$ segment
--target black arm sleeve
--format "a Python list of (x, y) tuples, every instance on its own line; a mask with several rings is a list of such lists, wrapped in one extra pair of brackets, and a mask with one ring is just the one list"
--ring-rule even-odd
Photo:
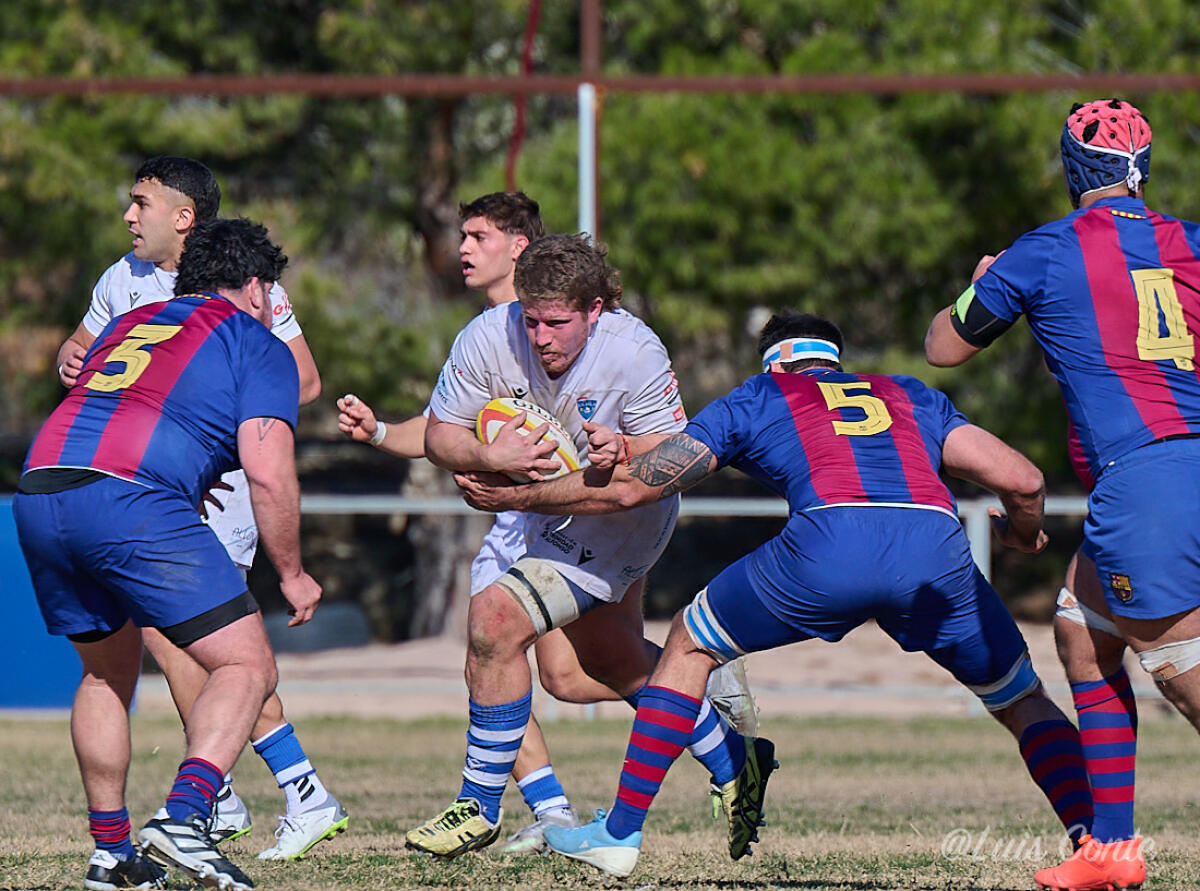
[(950, 319), (955, 331), (966, 343), (978, 348), (988, 347), (1013, 324), (996, 316), (975, 298), (973, 285), (959, 298), (951, 308)]

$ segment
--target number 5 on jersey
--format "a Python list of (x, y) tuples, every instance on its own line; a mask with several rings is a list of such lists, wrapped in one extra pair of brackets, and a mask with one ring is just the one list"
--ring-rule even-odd
[(84, 384), (85, 388), (103, 392), (110, 392), (130, 386), (138, 379), (150, 364), (151, 354), (141, 348), (168, 340), (182, 330), (182, 325), (168, 325), (140, 324), (133, 327), (126, 336), (107, 356), (106, 363), (121, 362), (126, 366), (123, 371), (110, 374), (99, 372), (95, 374)]
[(861, 410), (865, 416), (862, 420), (850, 421), (840, 419), (831, 421), (836, 435), (864, 436), (886, 432), (892, 425), (893, 421), (885, 403), (880, 399), (867, 393), (850, 393), (851, 390), (870, 390), (872, 383), (864, 381), (835, 382), (817, 381), (818, 385), (830, 411), (837, 411), (843, 408), (852, 408)]

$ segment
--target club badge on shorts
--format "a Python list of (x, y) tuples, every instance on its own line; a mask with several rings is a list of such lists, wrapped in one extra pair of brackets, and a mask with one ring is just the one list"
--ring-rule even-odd
[(1123, 603), (1128, 603), (1132, 599), (1133, 593), (1130, 577), (1124, 574), (1110, 573), (1110, 586), (1115, 596)]

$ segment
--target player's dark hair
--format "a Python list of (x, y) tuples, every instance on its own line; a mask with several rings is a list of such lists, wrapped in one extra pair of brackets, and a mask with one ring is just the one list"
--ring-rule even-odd
[(252, 276), (264, 281), (277, 282), (288, 261), (281, 249), (270, 240), (267, 229), (262, 225), (243, 218), (213, 220), (197, 224), (185, 239), (174, 289), (175, 295), (240, 289)]
[(484, 195), (468, 203), (459, 203), (459, 221), (482, 216), (503, 232), (512, 235), (523, 235), (532, 242), (545, 236), (545, 228), (540, 216), (540, 205), (522, 192), (497, 192)]
[(215, 177), (205, 165), (192, 159), (172, 156), (158, 156), (146, 160), (136, 171), (134, 181), (153, 180), (190, 198), (195, 206), (198, 221), (212, 220), (216, 218), (219, 208), (221, 193)]
[(616, 309), (621, 302), (622, 290), (619, 273), (606, 262), (607, 248), (592, 242), (588, 235), (551, 235), (533, 242), (517, 258), (514, 275), (514, 287), (522, 305), (561, 300), (575, 311), (586, 311), (596, 297), (602, 298), (604, 311)]
[[(844, 345), (844, 341), (841, 331), (833, 322), (814, 315), (787, 310), (772, 316), (762, 328), (758, 343), (758, 351), (761, 356), (769, 349), (782, 341), (794, 338), (810, 338), (828, 341), (836, 346), (840, 354)], [(784, 371), (796, 371), (811, 367), (829, 367), (841, 370), (842, 364), (823, 359), (806, 358), (783, 364)]]

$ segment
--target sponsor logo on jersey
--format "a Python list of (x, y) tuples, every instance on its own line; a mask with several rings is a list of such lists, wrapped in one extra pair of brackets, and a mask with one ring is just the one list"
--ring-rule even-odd
[(527, 395), (527, 391), (520, 387), (513, 387), (513, 397), (518, 399), (522, 399)]
[(681, 405), (674, 410), (672, 415), (673, 419), (678, 422), (683, 421), (686, 417), (684, 409)]
[(548, 528), (543, 530), (541, 536), (542, 540), (564, 553), (569, 555), (576, 548), (576, 542), (568, 536), (555, 529)]
[(1124, 574), (1110, 573), (1110, 585), (1114, 594), (1121, 602), (1126, 603), (1131, 601), (1133, 593), (1130, 577)]
[(597, 410), (597, 399), (579, 398), (577, 401), (577, 407), (580, 413), (585, 420), (590, 420)]
[(670, 377), (670, 381), (662, 392), (663, 397), (671, 398), (678, 390), (678, 384), (674, 371), (669, 372)]
[(595, 558), (595, 554), (590, 548), (582, 547), (577, 564), (581, 566)]

